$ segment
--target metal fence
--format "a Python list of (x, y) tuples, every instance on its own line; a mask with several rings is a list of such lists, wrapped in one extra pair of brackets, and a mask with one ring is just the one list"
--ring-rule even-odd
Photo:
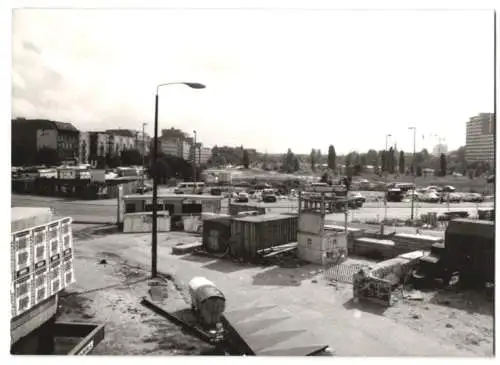
[(323, 273), (323, 277), (325, 280), (346, 283), (352, 283), (354, 274), (356, 274), (362, 267), (367, 266), (362, 264), (348, 263), (341, 263), (337, 264), (330, 265), (326, 267)]

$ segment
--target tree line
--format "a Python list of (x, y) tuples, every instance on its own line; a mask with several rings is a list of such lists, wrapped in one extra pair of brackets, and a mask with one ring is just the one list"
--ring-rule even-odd
[(334, 145), (330, 145), (325, 156), (320, 149), (312, 148), (309, 155), (295, 154), (290, 147), (284, 155), (270, 155), (239, 147), (214, 147), (212, 159), (208, 162), (210, 166), (242, 165), (246, 168), (254, 164), (259, 165), (266, 170), (273, 169), (279, 171), (291, 173), (301, 170), (315, 171), (324, 169), (325, 167), (334, 172), (339, 172), (339, 165), (344, 164), (346, 173), (352, 175), (360, 175), (370, 165), (374, 172), (380, 175), (387, 173), (392, 174), (415, 174), (420, 177), (424, 168), (432, 168), (438, 176), (456, 172), (474, 177), (492, 169), (487, 163), (479, 163), (467, 164), (465, 160), (465, 147), (461, 147), (447, 155), (443, 154), (436, 156), (431, 155), (426, 149), (416, 152), (415, 155), (390, 147), (387, 151), (371, 149), (365, 153), (351, 152), (345, 155), (337, 155)]

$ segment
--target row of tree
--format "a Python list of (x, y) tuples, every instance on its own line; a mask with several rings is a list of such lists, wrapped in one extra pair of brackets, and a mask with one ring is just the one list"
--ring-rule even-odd
[(304, 167), (307, 160), (311, 170), (316, 171), (317, 167), (325, 162), (328, 168), (333, 171), (337, 170), (338, 164), (344, 163), (351, 174), (358, 175), (368, 166), (372, 166), (375, 172), (379, 174), (387, 173), (412, 174), (416, 168), (416, 175), (422, 175), (422, 168), (432, 168), (436, 171), (436, 175), (444, 175), (450, 172), (458, 172), (475, 176), (480, 175), (491, 168), (487, 163), (481, 163), (467, 164), (465, 160), (465, 148), (462, 147), (446, 156), (444, 153), (437, 157), (432, 155), (425, 149), (414, 154), (407, 154), (403, 151), (397, 151), (392, 147), (385, 151), (378, 151), (371, 149), (366, 153), (351, 152), (344, 156), (337, 156), (334, 146), (330, 144), (327, 156), (323, 156), (320, 149), (312, 149), (310, 154), (305, 159), (303, 155), (296, 155), (289, 148), (286, 154), (280, 157), (261, 154), (252, 149), (248, 150), (242, 147), (215, 146), (209, 165), (225, 165), (229, 163), (233, 165), (243, 165), (246, 169), (253, 163), (260, 163), (264, 169), (270, 169), (270, 165), (274, 165), (274, 169), (285, 172), (294, 172)]

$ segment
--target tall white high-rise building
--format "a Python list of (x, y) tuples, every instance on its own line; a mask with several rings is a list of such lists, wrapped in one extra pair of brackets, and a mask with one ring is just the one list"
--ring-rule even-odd
[(495, 144), (495, 117), (493, 113), (481, 113), (478, 115), (470, 118), (466, 125), (466, 160), (468, 163), (480, 161), (492, 163), (494, 162)]

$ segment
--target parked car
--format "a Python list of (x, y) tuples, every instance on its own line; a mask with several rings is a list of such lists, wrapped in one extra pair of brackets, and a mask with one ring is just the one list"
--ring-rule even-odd
[(366, 198), (363, 196), (358, 192), (349, 192), (348, 194), (348, 198), (351, 199), (355, 200), (354, 201), (355, 206), (361, 208), (364, 203), (366, 202)]
[(432, 185), (430, 186), (428, 186), (422, 189), (420, 189), (424, 192), (429, 192), (433, 191), (438, 192), (440, 189), (440, 187)]
[(265, 202), (275, 202), (277, 201), (277, 197), (273, 189), (264, 189), (262, 192), (262, 201)]
[(442, 191), (448, 193), (454, 193), (456, 190), (456, 188), (450, 185), (445, 185), (444, 187), (443, 185)]
[(210, 194), (214, 196), (218, 196), (222, 195), (222, 190), (221, 188), (217, 188), (215, 187), (210, 189)]
[(153, 190), (153, 189), (152, 185), (145, 183), (143, 184), (139, 184), (141, 185), (137, 186), (136, 191), (138, 194), (144, 194)]
[(239, 192), (236, 201), (239, 202), (247, 202), (249, 201), (249, 197), (248, 193), (244, 192)]
[(462, 201), (462, 195), (454, 192), (450, 192), (443, 197), (443, 200), (446, 201), (457, 203)]
[(174, 189), (174, 193), (177, 194), (203, 194), (203, 192), (205, 185), (203, 182), (185, 182), (178, 184), (178, 186)]
[(465, 202), (483, 202), (484, 200), (483, 196), (481, 194), (475, 193), (468, 193), (464, 195), (462, 200)]
[(404, 193), (401, 189), (397, 188), (389, 188), (386, 193), (386, 200), (389, 202), (400, 202), (402, 201), (404, 197)]
[(440, 195), (437, 192), (433, 191), (428, 191), (427, 193), (423, 194), (420, 200), (424, 202), (435, 203), (439, 202), (441, 199)]
[(413, 194), (414, 196), (415, 201), (417, 201), (421, 200), (424, 194), (424, 193), (414, 190), (410, 190), (405, 194), (405, 198), (410, 200), (413, 198)]

